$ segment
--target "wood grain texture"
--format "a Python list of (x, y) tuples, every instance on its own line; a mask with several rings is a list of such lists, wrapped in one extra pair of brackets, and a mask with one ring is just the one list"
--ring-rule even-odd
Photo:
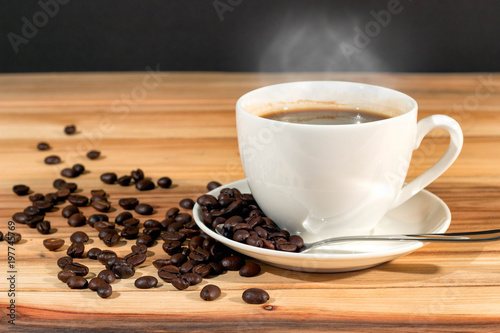
[[(234, 105), (239, 96), (252, 89), (274, 83), (303, 80), (346, 80), (382, 85), (408, 93), (419, 102), (419, 118), (438, 113), (450, 115), (459, 121), (465, 134), (464, 149), (455, 164), (428, 188), (447, 203), (452, 213), (451, 232), (498, 228), (500, 221), (500, 75), (484, 73), (460, 74), (320, 74), (130, 73), (59, 74), (22, 74), (0, 75), (0, 231), (6, 232), (11, 216), (28, 205), (28, 198), (15, 196), (11, 189), (14, 184), (25, 183), (38, 193), (53, 192), (52, 183), (63, 167), (82, 162), (90, 172), (75, 179), (85, 196), (94, 188), (104, 188), (109, 194), (114, 208), (121, 197), (134, 196), (155, 206), (157, 212), (152, 218), (161, 219), (168, 208), (176, 206), (186, 196), (195, 199), (206, 191), (205, 186), (211, 179), (226, 183), (243, 178), (236, 138)], [(460, 244), (430, 244), (409, 255), (371, 269), (355, 272), (331, 274), (316, 274), (288, 271), (262, 264), (264, 272), (255, 278), (242, 278), (235, 271), (204, 280), (202, 284), (181, 292), (164, 282), (154, 290), (137, 290), (133, 285), (134, 278), (157, 273), (151, 263), (154, 259), (167, 257), (159, 243), (150, 249), (151, 255), (132, 278), (113, 283), (114, 293), (110, 299), (100, 299), (94, 292), (71, 290), (58, 280), (56, 259), (64, 255), (68, 245), (58, 252), (49, 252), (41, 245), (46, 236), (19, 224), (24, 241), (16, 245), (16, 327), (8, 325), (7, 243), (0, 242), (0, 331), (145, 331), (245, 331), (262, 330), (285, 331), (386, 331), (493, 332), (500, 328), (500, 243)], [(140, 193), (132, 187), (105, 185), (98, 180), (101, 173), (112, 171), (122, 176), (139, 167), (150, 177), (170, 176), (174, 181), (174, 188)], [(413, 157), (408, 179), (414, 178), (435, 162), (447, 147), (447, 138), (439, 131), (433, 131)], [(264, 306), (244, 304), (241, 293), (250, 286), (267, 289), (272, 299)], [(53, 235), (67, 240), (74, 231), (56, 211), (47, 215), (56, 231)], [(209, 283), (217, 284), (223, 291), (222, 297), (214, 302), (204, 302), (199, 297), (200, 288)], [(94, 229), (85, 226), (77, 229), (88, 232), (92, 240), (87, 249), (94, 246), (104, 248)], [(64, 162), (56, 166), (44, 165), (43, 158), (50, 154), (59, 154)], [(91, 162), (84, 155), (90, 149), (102, 150), (102, 158)], [(81, 259), (95, 276), (103, 266), (88, 259)], [(63, 126), (77, 124), (78, 133), (72, 137), (63, 134)], [(119, 255), (129, 253), (129, 241), (113, 248)], [(35, 150), (39, 141), (48, 141), (53, 148), (45, 152)], [(88, 216), (94, 212), (90, 206), (82, 209)], [(122, 210), (109, 213), (113, 218)]]

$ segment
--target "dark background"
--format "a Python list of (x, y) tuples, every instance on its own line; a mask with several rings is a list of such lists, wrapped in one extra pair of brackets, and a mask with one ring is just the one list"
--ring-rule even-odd
[[(127, 0), (59, 0), (58, 8), (54, 5), (58, 0), (27, 1), (23, 0), (0, 0), (0, 72), (103, 71), (143, 70), (148, 66), (167, 71), (379, 71), (438, 72), (500, 71), (500, 1), (419, 1), (400, 0), (401, 12), (392, 16), (384, 28), (378, 22), (379, 31), (372, 25), (374, 35), (350, 56), (344, 54), (340, 45), (355, 46), (356, 28), (364, 31), (368, 23), (375, 20), (371, 13), (386, 10), (391, 1), (261, 0)], [(9, 37), (17, 36), (23, 39), (15, 49)], [(44, 14), (41, 3), (52, 4), (49, 14)], [(27, 25), (35, 23), (34, 29), (29, 30)]]

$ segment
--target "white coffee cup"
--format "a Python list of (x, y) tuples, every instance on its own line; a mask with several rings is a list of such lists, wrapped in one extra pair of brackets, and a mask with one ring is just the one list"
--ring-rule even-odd
[[(299, 234), (307, 242), (338, 236), (368, 234), (388, 211), (409, 199), (442, 174), (457, 158), (463, 143), (463, 135), (458, 123), (446, 115), (433, 115), (417, 122), (417, 104), (414, 99), (398, 91), (376, 86), (358, 83), (330, 81), (313, 81), (285, 83), (264, 87), (250, 92), (241, 97), (236, 104), (236, 114), (239, 148), (245, 175), (252, 193), (263, 212), (281, 227), (293, 234)], [(283, 122), (260, 117), (273, 111), (306, 107), (319, 108), (359, 109), (391, 116), (386, 119), (366, 123), (342, 125), (317, 125)], [(450, 135), (450, 143), (446, 152), (434, 165), (407, 185), (405, 181), (412, 154), (427, 133), (436, 128), (446, 129)]]

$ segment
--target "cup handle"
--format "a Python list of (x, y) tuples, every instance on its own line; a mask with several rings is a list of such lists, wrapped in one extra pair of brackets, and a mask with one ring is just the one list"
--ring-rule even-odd
[(418, 149), (422, 140), (431, 130), (439, 128), (448, 131), (450, 135), (450, 143), (445, 153), (436, 163), (423, 173), (409, 183), (404, 185), (393, 203), (391, 208), (395, 208), (419, 192), (446, 171), (457, 158), (463, 145), (463, 134), (459, 124), (453, 119), (444, 115), (432, 115), (419, 121), (417, 125), (417, 131), (416, 142), (414, 150)]

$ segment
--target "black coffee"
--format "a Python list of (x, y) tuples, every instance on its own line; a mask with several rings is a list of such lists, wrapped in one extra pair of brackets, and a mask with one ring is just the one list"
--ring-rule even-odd
[(311, 108), (309, 109), (295, 109), (274, 111), (260, 116), (261, 117), (274, 120), (291, 123), (309, 124), (318, 125), (334, 125), (355, 124), (371, 122), (390, 118), (386, 115), (370, 111), (351, 109), (339, 109)]

